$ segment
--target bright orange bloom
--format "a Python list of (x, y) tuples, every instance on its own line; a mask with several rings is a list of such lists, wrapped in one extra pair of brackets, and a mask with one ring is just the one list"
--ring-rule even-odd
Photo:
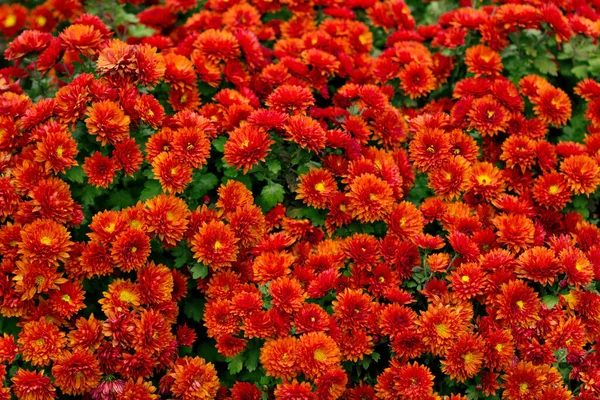
[(468, 114), (471, 123), (470, 127), (481, 133), (482, 136), (495, 136), (500, 132), (505, 131), (508, 125), (509, 114), (505, 107), (500, 104), (497, 100), (490, 96), (483, 97), (473, 101), (471, 108)]
[(103, 156), (101, 152), (97, 151), (93, 153), (91, 157), (86, 157), (82, 166), (90, 184), (97, 187), (108, 188), (109, 185), (113, 183), (118, 166), (113, 159), (107, 156)]
[(233, 166), (237, 169), (242, 168), (245, 174), (255, 165), (262, 161), (264, 162), (270, 148), (274, 141), (270, 139), (269, 134), (263, 129), (254, 125), (244, 124), (231, 132), (229, 138), (225, 144), (224, 149), (224, 159), (228, 164)]
[(136, 72), (136, 66), (134, 52), (134, 47), (118, 39), (114, 39), (109, 41), (107, 45), (99, 52), (96, 64), (97, 65), (96, 69), (99, 74), (106, 75), (114, 80), (115, 83), (122, 82), (124, 78), (131, 81)]
[(460, 197), (461, 193), (468, 188), (468, 181), (471, 165), (463, 156), (453, 156), (445, 161), (444, 163), (429, 173), (429, 186), (434, 190), (435, 194), (446, 200), (451, 200)]
[(459, 382), (463, 382), (477, 374), (480, 370), (483, 364), (484, 341), (478, 336), (467, 333), (460, 336), (451, 346), (445, 355), (445, 359), (441, 361), (443, 372)]
[(23, 325), (22, 331), (19, 334), (18, 342), (21, 347), (20, 351), (24, 360), (29, 362), (34, 366), (44, 367), (50, 365), (51, 361), (54, 361), (61, 355), (66, 344), (65, 334), (54, 324), (40, 317), (39, 321), (31, 321)]
[(531, 100), (534, 104), (534, 110), (541, 120), (546, 123), (558, 127), (564, 126), (571, 117), (572, 109), (571, 102), (567, 94), (562, 90), (554, 87), (549, 84), (544, 84), (539, 89), (535, 97), (531, 98)]
[(373, 308), (372, 298), (368, 294), (363, 293), (362, 289), (353, 289), (347, 288), (342, 292), (337, 294), (336, 299), (332, 303), (334, 314), (338, 321), (341, 327), (346, 328), (365, 326), (371, 315)]
[(72, 24), (62, 31), (59, 36), (62, 40), (62, 47), (70, 51), (77, 53), (82, 53), (85, 55), (90, 55), (96, 53), (99, 49), (103, 39), (101, 32), (92, 25)]
[(199, 357), (184, 357), (178, 359), (168, 376), (172, 378), (171, 391), (175, 396), (185, 399), (210, 400), (215, 398), (220, 385), (214, 365)]
[(325, 148), (326, 142), (326, 132), (317, 120), (311, 118), (303, 115), (297, 115), (290, 118), (287, 123), (285, 129), (288, 136), (288, 140), (293, 141), (303, 148), (308, 148), (309, 151), (316, 153)]
[(95, 355), (89, 352), (76, 352), (72, 353), (67, 350), (54, 364), (52, 368), (52, 374), (55, 378), (54, 383), (63, 393), (71, 395), (81, 395), (89, 391), (97, 386), (102, 376), (99, 362)]
[(128, 272), (135, 269), (139, 269), (146, 261), (151, 252), (150, 245), (150, 239), (144, 232), (139, 229), (133, 228), (128, 228), (117, 236), (111, 247), (112, 261), (124, 271)]
[(159, 180), (162, 187), (165, 192), (176, 193), (182, 193), (186, 188), (188, 184), (192, 182), (192, 169), (187, 165), (179, 161), (179, 160), (172, 152), (162, 152), (152, 159), (152, 170), (155, 177)]
[(307, 205), (317, 208), (326, 208), (331, 199), (338, 191), (336, 182), (331, 173), (324, 169), (312, 169), (308, 172), (300, 176), (300, 182), (298, 186), (296, 199), (301, 199)]
[(232, 262), (236, 261), (238, 250), (237, 244), (238, 240), (235, 236), (230, 227), (221, 221), (211, 221), (202, 225), (191, 241), (192, 249), (194, 252), (194, 257), (203, 263), (215, 269), (231, 265)]
[(432, 73), (431, 69), (427, 66), (415, 61), (408, 64), (399, 72), (399, 76), (402, 90), (412, 99), (424, 96), (436, 88), (436, 79)]
[(484, 273), (477, 263), (465, 263), (451, 273), (449, 280), (452, 285), (452, 290), (460, 299), (467, 300), (483, 294), (484, 289), (485, 277)]
[(161, 397), (157, 394), (153, 394), (156, 392), (156, 387), (153, 386), (151, 382), (145, 382), (142, 378), (138, 378), (137, 381), (131, 379), (127, 381), (121, 391), (118, 395), (118, 400), (136, 400), (140, 399), (149, 400), (157, 400)]
[(151, 88), (158, 84), (165, 74), (166, 67), (163, 55), (157, 52), (156, 48), (147, 44), (141, 44), (136, 47), (134, 52), (137, 66), (137, 76), (141, 84)]
[(129, 132), (130, 118), (122, 110), (118, 103), (107, 100), (106, 101), (96, 102), (89, 107), (86, 112), (87, 118), (85, 122), (89, 133), (96, 136), (96, 139), (104, 145), (108, 143), (114, 144), (123, 140), (129, 137)]
[(145, 218), (149, 232), (153, 232), (158, 236), (159, 240), (169, 246), (176, 246), (178, 241), (182, 239), (186, 231), (189, 222), (188, 219), (191, 214), (185, 202), (181, 199), (171, 195), (166, 195), (162, 194), (146, 201)]
[(552, 285), (560, 272), (560, 267), (553, 251), (545, 247), (536, 246), (525, 251), (519, 256), (517, 272), (520, 276), (540, 283), (543, 285)]
[(295, 262), (295, 257), (287, 252), (283, 251), (278, 252), (274, 251), (266, 251), (257, 256), (254, 261), (252, 267), (254, 275), (254, 281), (260, 285), (264, 285), (270, 281), (285, 275), (289, 274), (291, 265)]
[(285, 113), (290, 113), (293, 115), (305, 113), (309, 106), (313, 105), (315, 100), (311, 92), (306, 87), (291, 85), (281, 85), (274, 90), (269, 96), (266, 101), (266, 105), (270, 107), (273, 110)]
[(311, 400), (316, 400), (315, 394), (313, 393), (311, 384), (308, 382), (299, 382), (295, 379), (291, 382), (287, 382), (281, 383), (276, 386), (274, 391), (275, 399), (282, 400), (292, 400), (296, 399)]
[(71, 236), (64, 226), (50, 219), (39, 219), (25, 226), (21, 232), (21, 241), (18, 243), (19, 249), (18, 253), (23, 255), (28, 261), (46, 264), (58, 264), (59, 261), (66, 261), (69, 257), (69, 251), (73, 243), (69, 240)]
[(174, 338), (171, 332), (171, 326), (162, 314), (155, 310), (151, 309), (147, 309), (140, 313), (140, 318), (135, 320), (135, 324), (136, 328), (134, 332), (135, 337), (133, 344), (134, 348), (139, 352), (146, 352), (149, 354), (157, 354), (166, 349)]
[(459, 310), (440, 303), (436, 304), (430, 305), (428, 309), (420, 315), (417, 325), (422, 336), (422, 340), (429, 352), (435, 355), (444, 355), (457, 338), (465, 329), (465, 325), (458, 314)]
[(482, 44), (470, 47), (466, 50), (465, 57), (465, 63), (467, 66), (468, 71), (478, 75), (484, 75), (493, 76), (499, 74), (503, 68), (502, 59), (499, 53)]
[(260, 355), (260, 361), (267, 374), (265, 375), (286, 380), (290, 380), (298, 375), (300, 371), (299, 359), (300, 345), (299, 340), (293, 337), (289, 336), (272, 340), (267, 340), (261, 348)]
[(104, 297), (98, 301), (104, 313), (107, 314), (113, 311), (119, 312), (119, 313), (130, 310), (132, 308), (137, 308), (140, 304), (141, 294), (137, 284), (133, 283), (129, 280), (115, 279), (108, 286), (108, 291), (102, 293)]
[(507, 373), (502, 377), (505, 380), (504, 385), (505, 390), (502, 396), (512, 400), (527, 400), (539, 397), (544, 383), (544, 378), (533, 364), (529, 362), (521, 361), (513, 367), (507, 369)]
[(19, 351), (19, 350), (15, 342), (14, 336), (4, 333), (2, 337), (0, 337), (0, 362), (10, 364), (13, 362)]
[(102, 343), (104, 337), (102, 330), (101, 321), (98, 321), (93, 314), (87, 319), (80, 317), (75, 323), (76, 329), (71, 330), (68, 335), (69, 347), (75, 350), (82, 351), (95, 351)]
[(355, 218), (362, 222), (368, 223), (383, 219), (391, 209), (394, 201), (392, 189), (385, 181), (370, 173), (366, 173), (354, 178), (348, 186), (349, 210)]
[(312, 332), (300, 336), (300, 346), (297, 352), (300, 366), (302, 371), (309, 379), (313, 379), (317, 378), (330, 370), (340, 366), (340, 350), (333, 339), (323, 332)]
[(494, 302), (497, 308), (496, 318), (510, 325), (524, 327), (530, 327), (540, 318), (538, 314), (540, 309), (541, 303), (537, 296), (535, 291), (524, 282), (519, 280), (513, 280), (501, 286), (500, 292), (495, 298)]
[(524, 251), (533, 244), (535, 228), (532, 220), (521, 214), (503, 214), (494, 218), (493, 223), (498, 230), (497, 232), (498, 242), (505, 245), (510, 249), (516, 252)]
[(238, 41), (234, 35), (227, 31), (210, 29), (203, 32), (199, 35), (194, 43), (194, 47), (205, 57), (212, 62), (217, 62), (226, 61), (239, 58), (240, 50)]
[(375, 387), (378, 398), (385, 400), (392, 400), (400, 398), (413, 399), (428, 399), (432, 392), (434, 377), (428, 367), (417, 364), (417, 363), (401, 365), (397, 360), (392, 360), (389, 367), (378, 377), (378, 381)]
[(544, 207), (558, 210), (562, 210), (571, 199), (572, 194), (567, 181), (564, 175), (557, 172), (552, 172), (539, 176), (536, 180), (533, 189), (532, 188), (533, 197), (537, 203)]
[(34, 400), (52, 400), (57, 398), (56, 394), (56, 390), (51, 381), (51, 377), (44, 375), (44, 371), (31, 371), (19, 368), (15, 374), (11, 379), (13, 383), (11, 388), (14, 394), (18, 399)]
[(575, 286), (585, 286), (591, 283), (594, 278), (594, 268), (585, 253), (578, 249), (570, 246), (560, 251), (558, 259), (559, 258), (562, 269), (566, 274), (568, 283)]
[(254, 204), (254, 198), (251, 191), (240, 181), (232, 180), (228, 180), (226, 184), (221, 185), (218, 190), (218, 198), (216, 205), (225, 212), (228, 213), (236, 211), (238, 207), (242, 207), (252, 205)]
[(67, 169), (78, 164), (74, 157), (78, 154), (77, 144), (66, 128), (61, 126), (62, 129), (49, 131), (47, 134), (37, 145), (35, 161), (44, 163), (46, 168), (56, 173), (63, 172)]
[(173, 152), (180, 162), (194, 168), (202, 168), (202, 166), (207, 164), (208, 159), (210, 155), (210, 142), (207, 135), (208, 130), (210, 125), (208, 121), (200, 116), (199, 126), (189, 127), (184, 127), (173, 132), (173, 136), (172, 143), (168, 144), (173, 146)]
[(269, 292), (271, 296), (271, 303), (278, 309), (290, 314), (297, 312), (303, 304), (307, 296), (299, 281), (297, 279), (286, 276), (283, 276), (271, 282), (269, 288)]
[(426, 129), (418, 130), (409, 145), (410, 156), (411, 160), (418, 169), (425, 172), (439, 165), (452, 154), (450, 152), (451, 146), (449, 137), (444, 130), (434, 128), (430, 129)]
[(596, 161), (590, 157), (585, 155), (574, 155), (565, 159), (562, 163), (560, 169), (564, 175), (571, 190), (576, 194), (584, 194), (589, 195), (595, 191), (600, 184), (600, 167)]

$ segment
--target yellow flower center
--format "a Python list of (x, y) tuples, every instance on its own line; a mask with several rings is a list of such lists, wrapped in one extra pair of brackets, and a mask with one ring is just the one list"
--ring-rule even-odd
[(217, 240), (214, 244), (214, 249), (217, 250), (221, 249), (223, 246), (221, 242)]
[(63, 156), (64, 150), (62, 146), (58, 146), (56, 150), (56, 153), (57, 157), (62, 158)]
[(464, 361), (465, 365), (466, 365), (470, 364), (473, 360), (474, 357), (472, 353), (466, 353), (468, 354), (463, 354), (462, 357)]
[(47, 236), (43, 236), (40, 240), (41, 243), (48, 246), (48, 244), (49, 246), (52, 242), (51, 238)]
[(469, 282), (470, 280), (469, 276), (463, 275), (465, 276), (462, 276), (461, 280), (464, 282)]
[(488, 109), (487, 114), (488, 119), (492, 118), (494, 116), (494, 112), (490, 110), (489, 111)]
[(247, 148), (249, 145), (249, 140), (245, 139), (247, 140), (245, 140), (241, 143), (241, 147), (243, 148)]
[(372, 202), (373, 201), (377, 200), (377, 196), (375, 194), (371, 193), (369, 196), (369, 198)]
[(66, 294), (61, 297), (62, 300), (68, 303), (71, 303), (71, 299), (69, 295), (67, 294)]
[(495, 349), (499, 352), (501, 352), (502, 351), (504, 346), (501, 344), (497, 344), (495, 347)]
[(485, 175), (480, 175), (476, 177), (479, 184), (483, 185), (487, 185), (491, 180), (491, 179), (489, 176)]
[(343, 205), (340, 205), (339, 209), (344, 212), (348, 209), (347, 208), (346, 206), (342, 204)]
[(521, 310), (525, 309), (524, 308), (524, 302), (521, 300), (520, 300), (516, 302), (516, 304), (519, 308)]
[(38, 286), (44, 284), (46, 279), (44, 279), (46, 278), (40, 275), (35, 278), (35, 281)]
[(315, 190), (318, 192), (322, 193), (326, 190), (325, 185), (323, 182), (320, 182), (315, 185)]
[(172, 168), (170, 172), (172, 176), (173, 175), (176, 175), (177, 173), (177, 167), (173, 167), (175, 168)]
[(524, 383), (520, 384), (520, 391), (521, 393), (525, 393), (528, 389), (528, 387), (527, 383)]
[(444, 337), (448, 337), (448, 332), (447, 328), (445, 324), (439, 324), (437, 325), (436, 326), (436, 331), (439, 336)]
[(188, 151), (194, 149), (194, 145), (190, 143), (186, 148)]
[(138, 249), (137, 250), (137, 246), (136, 248), (135, 246), (131, 248), (131, 253), (136, 253)]
[(362, 33), (364, 34), (359, 35), (359, 42), (363, 45), (367, 44), (369, 41), (369, 35), (366, 33)]
[(110, 223), (105, 229), (106, 232), (111, 233), (115, 231), (115, 223)]
[(382, 276), (381, 275), (378, 279), (378, 280), (380, 283), (384, 283), (385, 282), (385, 278)]
[(559, 189), (560, 188), (556, 185), (553, 185), (549, 187), (548, 192), (549, 194), (554, 195), (558, 193)]
[(433, 146), (429, 146), (427, 149), (428, 152), (433, 153), (435, 152), (435, 150)]
[(325, 353), (320, 349), (317, 349), (314, 354), (314, 359), (321, 362), (324, 361), (325, 361), (326, 357)]
[(14, 27), (12, 26), (16, 25), (17, 19), (15, 15), (13, 14), (11, 14), (7, 16), (4, 21), (4, 27), (7, 28)]
[(135, 299), (136, 301), (136, 296), (132, 293), (126, 290), (124, 290), (120, 292), (119, 297), (120, 300), (128, 303), (132, 303)]
[(42, 16), (38, 16), (36, 19), (37, 24), (41, 27), (45, 26), (47, 21), (46, 17)]

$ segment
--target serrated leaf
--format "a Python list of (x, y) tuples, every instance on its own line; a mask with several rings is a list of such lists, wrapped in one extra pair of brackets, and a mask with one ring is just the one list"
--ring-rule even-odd
[(284, 197), (285, 191), (284, 187), (280, 184), (271, 181), (261, 190), (260, 200), (263, 205), (266, 209), (270, 209), (279, 203), (283, 201)]
[(279, 161), (277, 160), (269, 160), (271, 161), (267, 161), (266, 164), (267, 167), (270, 172), (276, 175), (277, 174), (281, 171), (281, 165)]
[(98, 188), (90, 185), (88, 185), (84, 187), (83, 188), (80, 195), (80, 198), (83, 206), (89, 206), (93, 204), (97, 201), (97, 197), (101, 194), (101, 189)]
[(193, 279), (201, 279), (205, 278), (208, 274), (208, 268), (206, 265), (198, 263), (193, 266), (190, 270)]
[(199, 175), (195, 175), (192, 182), (189, 186), (188, 192), (191, 198), (198, 199), (207, 194), (208, 192), (216, 187), (218, 183), (218, 179), (217, 176), (211, 173), (207, 173)]
[(183, 308), (184, 314), (189, 318), (199, 323), (203, 319), (203, 314), (205, 301), (202, 299), (195, 298), (197, 299), (192, 299), (185, 301)]
[(246, 354), (245, 360), (246, 368), (249, 372), (253, 372), (257, 368), (260, 355), (260, 348), (258, 347), (254, 347), (247, 350), (245, 356)]
[(191, 260), (192, 255), (191, 252), (183, 240), (173, 251), (172, 253), (175, 259), (174, 264), (175, 268), (180, 268)]
[(81, 184), (84, 183), (85, 179), (85, 173), (82, 167), (80, 166), (74, 166), (65, 172), (65, 177), (66, 177), (68, 181), (77, 183)]
[(535, 67), (543, 74), (548, 75), (557, 76), (558, 70), (557, 66), (554, 59), (553, 55), (549, 53), (541, 53), (535, 57), (534, 62)]
[(542, 300), (550, 310), (552, 308), (557, 304), (558, 304), (559, 299), (557, 296), (553, 295), (545, 295), (547, 296), (543, 296)]
[(243, 353), (238, 353), (230, 362), (229, 360), (228, 368), (229, 372), (233, 375), (237, 374), (238, 373), (242, 371), (244, 359), (243, 358)]
[(213, 146), (218, 152), (223, 153), (224, 151), (224, 146), (227, 141), (227, 137), (225, 136), (219, 136), (219, 137), (213, 140), (212, 144)]
[(133, 205), (137, 202), (130, 193), (129, 191), (125, 190), (119, 190), (111, 193), (108, 199), (108, 203), (111, 208), (119, 210)]
[(162, 188), (160, 182), (156, 180), (149, 180), (145, 182), (144, 187), (140, 195), (140, 200), (144, 201), (152, 198), (162, 193)]
[(136, 25), (131, 25), (128, 30), (130, 36), (132, 37), (139, 38), (148, 37), (154, 35), (156, 32), (156, 30), (145, 25), (141, 24), (134, 24)]

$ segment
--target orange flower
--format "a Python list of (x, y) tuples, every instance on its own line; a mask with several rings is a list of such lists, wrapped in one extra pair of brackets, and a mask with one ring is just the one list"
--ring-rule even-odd
[(128, 228), (117, 236), (112, 244), (111, 253), (113, 262), (125, 272), (140, 268), (146, 261), (151, 252), (150, 245), (150, 240), (144, 232), (135, 228)]
[(207, 223), (203, 223), (199, 230), (192, 239), (191, 243), (195, 258), (201, 262), (215, 269), (231, 265), (231, 263), (236, 261), (238, 250), (237, 244), (238, 240), (235, 236), (230, 227), (221, 221), (211, 221)]
[(543, 386), (544, 379), (533, 364), (529, 362), (521, 361), (512, 367), (507, 369), (507, 373), (503, 377), (505, 390), (502, 396), (513, 400), (527, 400), (539, 397)]
[(82, 395), (97, 387), (102, 375), (99, 362), (95, 355), (89, 352), (76, 352), (72, 353), (67, 350), (54, 364), (52, 368), (52, 374), (55, 378), (54, 383), (64, 393), (70, 395)]
[(245, 124), (232, 131), (224, 147), (224, 159), (228, 164), (233, 166), (237, 169), (242, 168), (245, 174), (255, 165), (262, 161), (264, 162), (270, 147), (274, 142), (266, 131), (259, 127), (253, 125)]
[(530, 247), (533, 243), (534, 238), (535, 228), (532, 220), (521, 214), (503, 214), (493, 219), (493, 223), (498, 230), (497, 232), (498, 242), (505, 245), (513, 251), (518, 252), (523, 251)]
[(285, 130), (287, 132), (288, 136), (287, 140), (293, 141), (303, 148), (308, 148), (308, 150), (317, 153), (325, 147), (326, 143), (326, 132), (317, 120), (311, 118), (303, 115), (297, 115), (290, 118), (286, 123)]
[(194, 43), (194, 47), (198, 49), (201, 54), (209, 60), (213, 62), (227, 61), (239, 58), (240, 52), (238, 41), (234, 35), (228, 31), (209, 29), (200, 34)]
[(559, 252), (559, 258), (562, 269), (566, 274), (568, 283), (575, 286), (585, 286), (591, 283), (594, 278), (594, 268), (585, 254), (579, 249), (570, 246)]
[(218, 192), (219, 197), (216, 203), (217, 207), (227, 213), (234, 212), (240, 207), (248, 206), (254, 204), (254, 198), (251, 191), (240, 181), (232, 180), (228, 180), (227, 182), (219, 187)]
[(50, 377), (44, 375), (44, 371), (31, 371), (19, 368), (11, 379), (13, 383), (12, 387), (11, 387), (14, 394), (18, 399), (52, 400), (57, 398), (56, 394), (56, 390), (51, 381)]
[(104, 337), (102, 330), (101, 322), (96, 319), (93, 314), (87, 319), (80, 317), (75, 323), (76, 328), (71, 330), (68, 335), (69, 343), (69, 347), (75, 350), (84, 351), (95, 351), (102, 344)]
[(107, 314), (114, 311), (121, 313), (129, 310), (132, 308), (137, 308), (140, 304), (141, 295), (137, 284), (132, 283), (130, 280), (114, 279), (108, 286), (108, 291), (102, 293), (104, 297), (98, 301), (104, 313)]
[(148, 44), (142, 44), (135, 47), (134, 53), (135, 55), (137, 67), (137, 76), (141, 84), (151, 88), (158, 84), (164, 76), (166, 70), (166, 66), (163, 55), (157, 52), (156, 48)]
[(188, 88), (195, 88), (197, 77), (192, 62), (187, 57), (171, 52), (164, 55), (165, 67), (164, 80), (168, 83), (172, 85), (172, 90), (177, 89), (182, 90)]
[(440, 303), (429, 305), (427, 310), (420, 315), (417, 325), (422, 336), (422, 340), (429, 352), (435, 355), (445, 355), (448, 349), (456, 340), (460, 333), (465, 330), (465, 325), (458, 314), (460, 310)]
[(471, 165), (463, 156), (453, 156), (429, 173), (429, 186), (434, 190), (435, 194), (439, 196), (443, 199), (450, 200), (460, 197), (461, 193), (468, 187), (468, 180)]
[(451, 146), (449, 138), (444, 130), (433, 128), (426, 128), (417, 131), (409, 145), (410, 158), (416, 168), (424, 172), (441, 164), (446, 159), (450, 157), (450, 152)]
[(261, 348), (260, 353), (260, 361), (268, 376), (270, 376), (288, 381), (292, 379), (298, 375), (300, 371), (299, 358), (300, 344), (299, 340), (293, 337), (286, 336), (286, 337), (271, 340), (267, 340)]
[(145, 216), (146, 223), (148, 224), (148, 230), (158, 236), (159, 240), (168, 246), (176, 246), (178, 241), (182, 239), (186, 231), (189, 222), (188, 219), (191, 214), (185, 202), (181, 199), (174, 196), (162, 194), (146, 201)]
[(192, 168), (202, 168), (202, 166), (207, 164), (208, 159), (210, 156), (210, 142), (207, 136), (207, 129), (202, 129), (202, 124), (207, 128), (208, 121), (204, 120), (200, 121), (201, 126), (188, 127), (184, 127), (173, 132), (172, 144), (173, 148), (173, 153), (178, 159), (182, 163)]
[(585, 194), (588, 196), (595, 191), (600, 184), (600, 167), (594, 159), (585, 155), (574, 155), (565, 159), (562, 163), (560, 169), (564, 175), (571, 190), (576, 194)]
[(496, 315), (496, 319), (500, 320), (509, 325), (523, 327), (531, 327), (536, 321), (540, 319), (539, 314), (541, 303), (537, 296), (536, 292), (524, 282), (519, 280), (514, 280), (502, 285), (494, 301), (497, 310)]
[(292, 314), (298, 311), (303, 304), (307, 296), (298, 280), (294, 278), (283, 276), (271, 282), (268, 291), (271, 296), (271, 303), (280, 310), (288, 314)]
[(505, 107), (503, 106), (491, 96), (484, 96), (473, 101), (470, 111), (468, 113), (470, 120), (470, 127), (478, 131), (483, 136), (495, 136), (500, 132), (506, 130), (508, 126), (509, 114)]
[(188, 184), (192, 182), (192, 170), (188, 165), (181, 163), (173, 153), (167, 152), (162, 152), (152, 159), (151, 165), (154, 176), (159, 180), (162, 187), (165, 192), (178, 193), (182, 193), (186, 188)]
[(541, 120), (546, 123), (558, 127), (564, 126), (571, 117), (572, 109), (570, 100), (567, 94), (562, 90), (554, 87), (549, 84), (543, 84), (538, 90), (536, 96), (532, 97), (531, 100), (534, 105), (534, 110)]
[(452, 290), (460, 299), (467, 300), (483, 294), (484, 289), (485, 277), (484, 273), (477, 263), (465, 263), (451, 273), (449, 280), (452, 285)]
[(4, 333), (2, 337), (0, 337), (0, 363), (4, 363), (11, 364), (19, 352), (19, 350), (15, 342), (14, 336)]
[(252, 267), (254, 275), (254, 280), (258, 285), (263, 285), (272, 280), (290, 273), (290, 266), (295, 262), (295, 257), (284, 251), (280, 252), (276, 251), (266, 251), (257, 256), (254, 261)]
[(336, 367), (340, 367), (340, 350), (333, 339), (323, 332), (311, 332), (301, 336), (299, 342), (300, 345), (297, 351), (300, 366), (303, 373), (310, 379), (314, 379), (319, 377)]
[(98, 137), (96, 139), (104, 145), (108, 143), (115, 144), (129, 137), (129, 132), (130, 118), (123, 112), (118, 103), (109, 100), (92, 103), (92, 106), (88, 107), (86, 112), (87, 118), (85, 122), (89, 133)]
[(85, 55), (91, 55), (97, 52), (99, 49), (103, 39), (102, 33), (92, 25), (72, 24), (62, 31), (59, 36), (62, 40), (62, 47), (70, 51), (77, 53), (82, 53)]
[(143, 352), (150, 354), (157, 354), (165, 350), (174, 338), (171, 332), (171, 326), (160, 312), (152, 309), (148, 309), (140, 312), (140, 318), (135, 320), (135, 324), (136, 328), (134, 332), (135, 337), (133, 344), (136, 351)]
[(60, 129), (49, 131), (43, 139), (37, 143), (37, 148), (35, 152), (35, 161), (40, 162), (45, 164), (46, 169), (53, 171), (55, 173), (63, 173), (67, 169), (78, 164), (74, 158), (78, 153), (76, 142), (66, 128), (59, 125)]
[(347, 288), (342, 292), (337, 294), (336, 299), (332, 303), (334, 315), (337, 319), (341, 327), (346, 328), (365, 326), (370, 318), (373, 308), (372, 298), (368, 294), (363, 293), (362, 289), (353, 289)]
[(520, 276), (540, 283), (543, 285), (552, 285), (560, 272), (560, 266), (557, 260), (554, 256), (554, 252), (548, 248), (537, 246), (527, 250), (520, 255), (518, 261), (518, 266), (516, 271)]
[(19, 242), (19, 252), (31, 262), (35, 262), (43, 264), (58, 264), (59, 261), (66, 261), (69, 257), (69, 251), (73, 243), (69, 240), (71, 236), (64, 226), (50, 219), (39, 219), (25, 226), (21, 232), (21, 242)]
[(118, 395), (118, 400), (136, 400), (140, 399), (149, 400), (157, 400), (161, 397), (155, 393), (157, 389), (149, 382), (144, 381), (143, 378), (138, 378), (137, 381), (131, 379), (127, 381), (121, 391)]
[(378, 381), (375, 387), (378, 398), (386, 400), (392, 400), (400, 398), (413, 399), (428, 399), (432, 392), (434, 377), (428, 367), (420, 365), (416, 363), (402, 365), (396, 360), (392, 360), (389, 367), (378, 377)]
[(484, 341), (479, 336), (470, 334), (462, 334), (452, 345), (448, 350), (446, 354), (445, 359), (441, 361), (443, 372), (459, 382), (463, 382), (477, 374), (481, 369), (483, 362)]
[(138, 287), (142, 303), (147, 304), (159, 304), (171, 300), (174, 295), (175, 285), (176, 281), (172, 272), (169, 268), (162, 264), (154, 264), (154, 262), (149, 262), (149, 263), (137, 270), (137, 275)]
[(392, 207), (394, 201), (393, 192), (388, 183), (370, 173), (366, 173), (354, 178), (348, 186), (349, 212), (361, 222), (368, 223), (384, 219)]
[(91, 157), (86, 157), (82, 166), (90, 184), (97, 187), (106, 188), (113, 183), (118, 166), (111, 157), (103, 156), (101, 152), (95, 151)]
[(118, 39), (114, 39), (109, 41), (107, 45), (99, 52), (96, 62), (96, 71), (101, 75), (105, 75), (112, 79), (115, 83), (124, 83), (126, 79), (131, 81), (136, 72), (136, 67), (134, 51), (134, 47)]
[(413, 61), (406, 65), (398, 74), (402, 90), (412, 99), (424, 96), (436, 88), (436, 79), (432, 73), (431, 68), (416, 61)]
[(66, 344), (65, 334), (53, 323), (49, 322), (42, 317), (37, 321), (31, 321), (24, 324), (22, 330), (19, 334), (18, 342), (20, 345), (20, 351), (24, 360), (29, 362), (34, 366), (44, 367), (47, 366), (61, 355)]
[(469, 180), (469, 191), (487, 201), (493, 200), (497, 197), (504, 191), (505, 185), (504, 179), (501, 170), (496, 167), (491, 163), (487, 162), (480, 162), (473, 165)]
[(281, 85), (274, 90), (269, 96), (266, 101), (266, 105), (270, 107), (272, 110), (286, 113), (290, 113), (293, 115), (305, 113), (309, 106), (313, 105), (315, 100), (311, 92), (305, 87), (293, 85)]
[(571, 192), (566, 179), (564, 175), (557, 172), (552, 172), (540, 176), (536, 180), (533, 189), (532, 188), (533, 197), (538, 204), (544, 207), (558, 210), (562, 210), (571, 200), (572, 193)]
[(499, 53), (482, 44), (470, 47), (466, 50), (465, 57), (465, 64), (467, 65), (468, 71), (478, 75), (486, 75), (491, 76), (498, 75), (503, 69), (502, 59)]
[(186, 399), (209, 400), (214, 399), (220, 386), (216, 371), (214, 365), (206, 362), (203, 358), (197, 357), (185, 357), (179, 358), (168, 375), (173, 380), (170, 388), (173, 395)]
[(311, 169), (310, 171), (300, 176), (300, 182), (298, 186), (296, 199), (301, 199), (307, 205), (317, 208), (326, 208), (331, 199), (337, 192), (337, 184), (330, 172), (324, 169)]

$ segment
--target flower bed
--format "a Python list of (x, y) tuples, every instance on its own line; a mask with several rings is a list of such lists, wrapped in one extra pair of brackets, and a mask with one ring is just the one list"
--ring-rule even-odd
[(600, 176), (600, 84), (592, 79), (600, 75), (598, 1), (514, 4), (464, 1), (286, 0), (88, 0), (33, 0), (1, 6), (0, 140), (0, 399), (50, 400), (55, 398), (142, 399), (439, 399), (590, 400), (600, 398), (600, 360), (597, 339), (600, 334), (600, 235), (598, 212)]

